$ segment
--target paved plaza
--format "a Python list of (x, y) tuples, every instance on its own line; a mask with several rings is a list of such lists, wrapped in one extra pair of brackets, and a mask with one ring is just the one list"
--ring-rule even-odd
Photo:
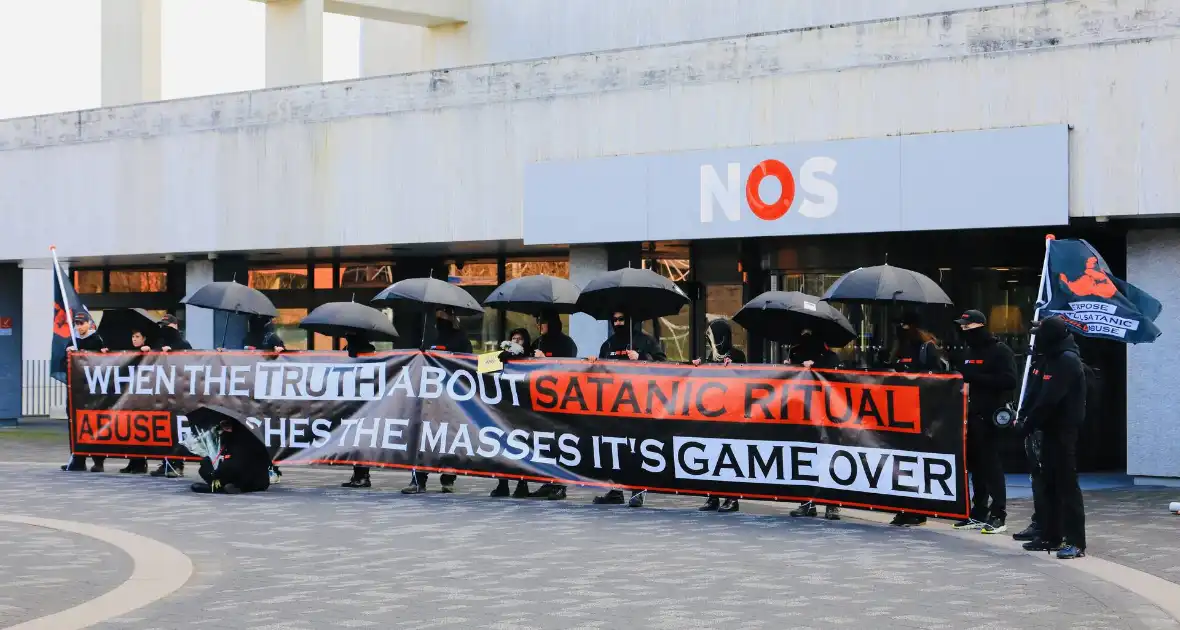
[[(842, 522), (786, 518), (787, 505), (745, 502), (741, 514), (696, 513), (697, 498), (652, 497), (646, 509), (587, 505), (593, 492), (576, 489), (565, 502), (488, 499), (492, 481), (460, 477), (456, 495), (404, 496), (396, 493), (409, 475), (393, 471), (376, 471), (373, 490), (339, 489), (349, 469), (287, 468), (283, 483), (266, 493), (234, 496), (195, 495), (187, 489), (193, 478), (172, 480), (114, 474), (122, 461), (109, 460), (106, 474), (62, 473), (50, 464), (65, 460), (65, 448), (46, 435), (25, 439), (0, 431), (0, 471), (8, 481), (0, 489), (0, 629), (60, 611), (109, 591), (127, 580), (135, 563), (120, 549), (78, 534), (2, 521), (6, 515), (92, 523), (144, 536), (175, 548), (192, 560), (192, 574), (183, 587), (160, 600), (92, 627), (106, 629), (254, 628), (273, 630), (389, 627), (414, 628), (1180, 628), (1180, 623), (1144, 597), (1043, 554), (1024, 554), (1015, 543), (991, 544), (935, 526), (904, 531), (869, 521), (879, 516), (853, 512)], [(1125, 564), (1172, 582), (1180, 582), (1179, 519), (1165, 513), (1167, 490), (1134, 490), (1088, 494), (1092, 555)], [(1028, 517), (1024, 500), (1014, 506), (1013, 525)]]

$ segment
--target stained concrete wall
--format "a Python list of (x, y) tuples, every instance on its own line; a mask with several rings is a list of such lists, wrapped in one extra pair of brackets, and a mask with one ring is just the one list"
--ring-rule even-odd
[(1127, 238), (1127, 280), (1159, 299), (1164, 308), (1156, 323), (1163, 333), (1154, 343), (1128, 346), (1127, 399), (1127, 448), (1128, 474), (1136, 476), (1163, 477), (1180, 477), (1180, 388), (1176, 387), (1176, 361), (1180, 353), (1180, 284), (1175, 280), (1180, 266), (1180, 229), (1132, 230)]
[(541, 160), (1067, 122), (1071, 124), (1071, 213), (1078, 216), (1170, 214), (1180, 193), (1180, 91), (1168, 87), (1180, 84), (1180, 0), (1050, 2), (1046, 3), (770, 34), (184, 100), (0, 122), (0, 216), (14, 218), (0, 235), (0, 256), (9, 259), (43, 258), (51, 238), (70, 257), (511, 239), (521, 236), (522, 172), (525, 163)]

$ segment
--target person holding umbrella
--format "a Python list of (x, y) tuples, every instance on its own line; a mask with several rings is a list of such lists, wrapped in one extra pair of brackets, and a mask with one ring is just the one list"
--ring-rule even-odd
[(564, 333), (560, 316), (556, 311), (545, 309), (537, 318), (539, 335), (532, 345), (532, 355), (537, 358), (574, 358), (578, 356), (578, 348), (573, 339)]
[[(692, 361), (693, 366), (700, 366), (702, 362), (715, 363), (727, 366), (733, 363), (746, 363), (746, 357), (743, 351), (733, 345), (733, 333), (728, 321), (721, 319), (717, 319), (710, 322), (706, 330), (707, 352), (705, 359), (697, 358)], [(707, 494), (705, 503), (698, 511), (716, 511), (720, 513), (736, 512), (740, 508), (738, 499), (727, 497), (722, 503), (718, 498)]]
[[(838, 369), (840, 361), (838, 355), (830, 349), (822, 339), (810, 329), (803, 329), (796, 344), (791, 347), (786, 363), (810, 369)], [(789, 513), (793, 517), (818, 517), (817, 501), (807, 501)], [(825, 504), (824, 519), (833, 521), (841, 519), (839, 506), (835, 505)]]
[[(148, 343), (143, 331), (139, 330), (139, 327), (132, 327), (130, 331), (130, 344), (133, 349), (142, 352), (148, 352), (152, 350)], [(128, 465), (117, 472), (124, 474), (146, 474), (148, 465), (146, 458), (138, 457), (128, 458)]]
[(619, 311), (612, 314), (610, 320), (611, 334), (600, 347), (598, 359), (640, 361), (653, 361), (662, 362), (668, 360), (660, 343), (646, 333), (624, 312)]
[[(179, 328), (179, 321), (177, 317), (171, 314), (167, 314), (158, 321), (159, 333), (153, 348), (162, 352), (185, 351), (192, 350), (192, 347)], [(179, 478), (184, 476), (184, 460), (165, 458), (157, 468), (149, 474), (155, 477)]]
[[(367, 356), (373, 356), (376, 352), (376, 347), (361, 333), (351, 333), (344, 336), (347, 354), (351, 358), (355, 358)], [(371, 488), (370, 470), (369, 466), (362, 466), (354, 465), (351, 479), (340, 485), (347, 488)]]

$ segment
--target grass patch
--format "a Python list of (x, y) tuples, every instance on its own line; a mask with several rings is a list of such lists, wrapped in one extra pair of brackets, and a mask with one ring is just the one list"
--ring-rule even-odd
[(17, 427), (0, 429), (0, 443), (8, 443), (20, 441), (61, 441), (68, 444), (69, 437), (68, 433), (62, 430), (46, 429), (21, 428)]

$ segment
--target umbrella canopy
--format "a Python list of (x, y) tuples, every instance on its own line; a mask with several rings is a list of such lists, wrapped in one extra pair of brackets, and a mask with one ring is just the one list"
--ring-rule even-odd
[(344, 336), (352, 334), (360, 334), (370, 341), (395, 341), (398, 334), (389, 318), (382, 312), (366, 305), (352, 302), (334, 302), (320, 305), (298, 323), (300, 328), (329, 336)]
[(97, 330), (107, 347), (112, 350), (139, 350), (131, 345), (131, 337), (132, 331), (137, 330), (144, 334), (147, 345), (156, 345), (161, 331), (157, 320), (141, 308), (117, 308), (103, 311), (101, 321)]
[(508, 311), (534, 315), (539, 315), (546, 311), (568, 314), (578, 312), (577, 302), (580, 292), (577, 286), (568, 280), (546, 275), (534, 275), (511, 280), (497, 287), (484, 302), (484, 306)]
[(581, 292), (577, 302), (578, 310), (601, 320), (609, 319), (614, 312), (623, 312), (637, 322), (676, 314), (691, 301), (678, 286), (670, 280), (649, 270), (628, 268), (603, 273), (591, 280)]
[(278, 313), (276, 308), (266, 296), (259, 291), (235, 282), (213, 282), (203, 286), (194, 293), (181, 301), (184, 304), (214, 310), (270, 317), (276, 317)]
[(400, 281), (390, 286), (377, 295), (371, 302), (376, 305), (391, 307), (396, 309), (429, 310), (436, 308), (451, 308), (458, 314), (465, 315), (483, 314), (483, 309), (470, 293), (458, 286), (432, 278), (413, 278)]
[(830, 347), (842, 347), (856, 338), (856, 331), (841, 312), (818, 297), (798, 292), (769, 291), (758, 296), (743, 306), (733, 318), (735, 322), (747, 329), (775, 342), (784, 343), (797, 343), (804, 329), (810, 330)]
[(936, 282), (923, 274), (907, 269), (885, 265), (872, 267), (859, 268), (842, 276), (831, 286), (822, 299), (828, 301), (854, 303), (879, 302), (893, 302), (935, 305), (952, 305), (952, 301)]

